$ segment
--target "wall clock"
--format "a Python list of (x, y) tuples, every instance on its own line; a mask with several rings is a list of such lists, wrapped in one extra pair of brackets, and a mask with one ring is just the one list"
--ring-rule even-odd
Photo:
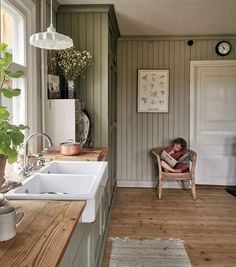
[(221, 56), (225, 56), (229, 54), (231, 51), (231, 44), (229, 42), (225, 41), (220, 41), (222, 42), (218, 42), (215, 48), (215, 50), (217, 54), (217, 55)]

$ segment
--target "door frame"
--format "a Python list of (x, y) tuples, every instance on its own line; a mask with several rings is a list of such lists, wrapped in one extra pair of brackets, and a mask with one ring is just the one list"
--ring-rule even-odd
[(197, 111), (196, 113), (197, 105), (195, 105), (195, 100), (197, 96), (197, 92), (196, 88), (197, 84), (197, 72), (199, 68), (204, 67), (212, 67), (216, 66), (227, 67), (233, 66), (234, 68), (236, 65), (236, 60), (208, 60), (202, 61), (198, 60), (200, 61), (190, 61), (190, 123), (190, 147), (193, 151), (197, 149), (196, 144), (200, 143), (199, 142), (199, 136), (197, 136), (196, 121)]

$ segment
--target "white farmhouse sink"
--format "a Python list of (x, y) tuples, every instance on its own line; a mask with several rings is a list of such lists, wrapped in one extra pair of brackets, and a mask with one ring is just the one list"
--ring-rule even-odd
[(86, 206), (82, 214), (82, 222), (93, 222), (95, 219), (97, 211), (99, 207), (102, 196), (108, 177), (108, 162), (102, 162), (61, 161), (53, 161), (43, 168), (42, 168), (40, 172), (32, 175), (23, 181), (21, 186), (6, 193), (7, 199), (32, 199), (63, 200), (86, 200)]
[(50, 173), (55, 174), (53, 173), (60, 174), (71, 174), (90, 175), (98, 175), (100, 171), (104, 164), (103, 163), (105, 162), (97, 161), (53, 161), (43, 168), (41, 169), (40, 173)]

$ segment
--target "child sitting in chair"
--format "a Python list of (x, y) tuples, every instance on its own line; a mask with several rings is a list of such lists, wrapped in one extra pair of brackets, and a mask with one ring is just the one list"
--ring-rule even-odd
[[(182, 138), (177, 138), (173, 141), (173, 145), (165, 149), (166, 152), (173, 158), (178, 161), (183, 155), (187, 145), (185, 140)], [(177, 162), (177, 164), (173, 167), (171, 167), (168, 163), (163, 160), (161, 160), (161, 165), (166, 172), (180, 173), (185, 172), (189, 170), (189, 164), (188, 164), (184, 162)]]

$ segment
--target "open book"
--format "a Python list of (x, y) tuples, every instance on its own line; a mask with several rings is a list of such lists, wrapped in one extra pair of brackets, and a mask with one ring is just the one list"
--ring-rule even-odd
[(182, 157), (177, 160), (175, 159), (164, 150), (163, 151), (161, 155), (161, 159), (163, 160), (169, 165), (173, 168), (178, 162), (182, 162), (186, 161), (189, 157), (190, 156), (190, 152), (188, 152), (182, 156)]

